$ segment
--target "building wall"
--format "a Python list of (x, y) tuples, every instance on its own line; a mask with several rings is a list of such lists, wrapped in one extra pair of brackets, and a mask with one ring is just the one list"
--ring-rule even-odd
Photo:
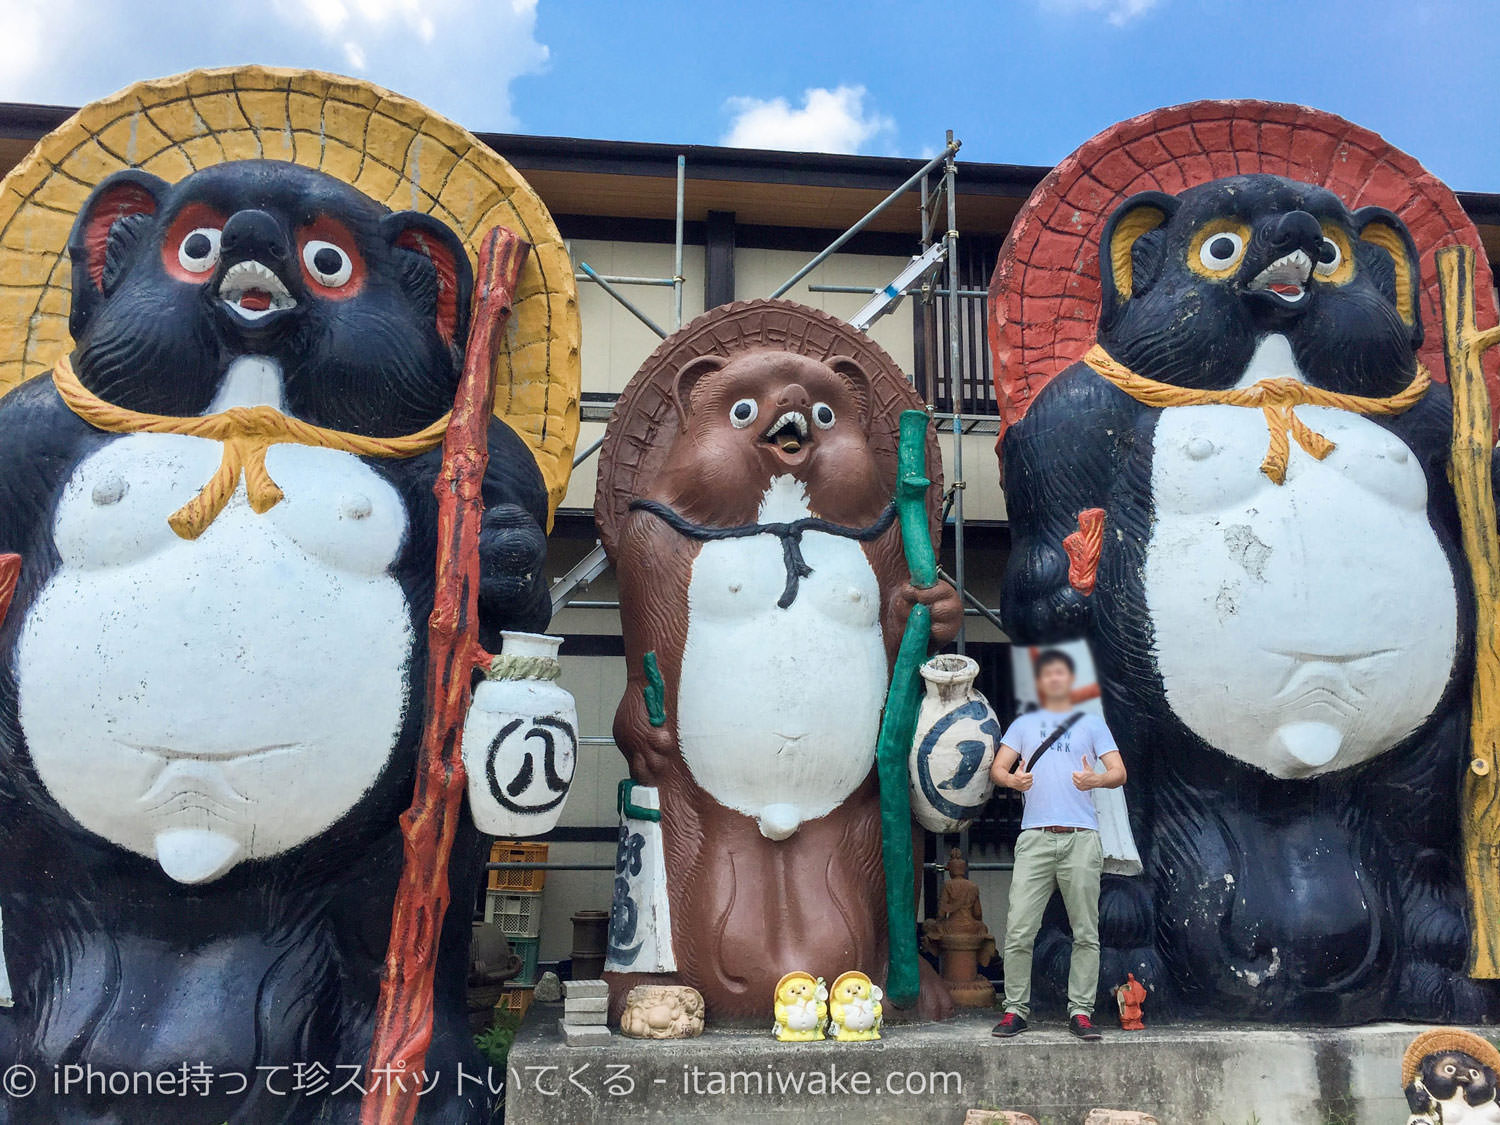
[[(583, 392), (619, 393), (659, 342), (654, 333), (592, 281), (579, 281), (582, 340)], [(808, 284), (878, 287), (887, 284), (907, 262), (903, 257), (843, 253), (832, 257), (785, 296), (847, 320), (869, 299), (862, 294), (812, 292)], [(602, 275), (668, 278), (673, 269), (673, 247), (665, 244), (578, 239), (569, 242), (575, 263), (582, 261)], [(969, 434), (963, 438), (966, 519), (1000, 521), (1005, 517), (992, 434)], [(767, 296), (812, 257), (807, 252), (738, 248), (735, 255), (736, 299)], [(909, 374), (914, 366), (912, 314), (908, 303), (873, 324), (870, 334)], [(667, 287), (623, 286), (626, 296), (666, 331), (673, 328), (673, 293)], [(684, 247), (684, 322), (703, 313), (703, 247)], [(592, 458), (577, 469), (561, 507), (566, 511), (592, 511), (598, 458)], [(603, 423), (584, 422), (577, 447), (584, 451), (603, 434)], [(951, 434), (941, 440), (948, 479), (952, 480), (953, 451)]]

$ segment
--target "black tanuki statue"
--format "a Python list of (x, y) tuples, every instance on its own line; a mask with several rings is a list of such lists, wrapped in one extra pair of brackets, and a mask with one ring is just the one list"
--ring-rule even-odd
[[(44, 1076), (33, 1096), (0, 1109), (0, 1121), (191, 1123), (356, 1120), (402, 848), (397, 819), (411, 801), (433, 590), (439, 445), (458, 379), (470, 307), (471, 268), (458, 236), (428, 215), (391, 211), (335, 178), (293, 164), (259, 160), (218, 164), (172, 184), (135, 170), (104, 179), (79, 215), (71, 238), (73, 355), (0, 400), (0, 550), (22, 556), (21, 580), (0, 632), (0, 902), (14, 1006), (0, 1010), (0, 1057)], [(492, 422), (482, 550), (481, 641), (497, 650), (499, 628), (542, 629), (551, 613), (542, 574), (546, 494), (533, 455), (511, 429)], [(482, 1073), (463, 1021), (469, 914), (449, 909), (438, 944), (435, 1035), (427, 1066), (447, 1077), (421, 1104), (420, 1121), (487, 1122), (492, 1094), (481, 1081), (460, 1089), (456, 1066)], [(477, 830), (465, 813), (449, 870), (456, 904), (469, 901), (482, 862)], [(139, 1082), (123, 1093), (110, 1075), (178, 1071), (199, 1076), (191, 1095)], [(51, 1083), (64, 1065), (93, 1069), (103, 1080)]]
[[(1163, 1013), (1341, 1024), (1384, 1018), (1479, 1020), (1500, 1016), (1500, 990), (1466, 977), (1467, 934), (1456, 808), (1467, 739), (1474, 608), (1447, 471), (1451, 397), (1420, 365), (1419, 258), (1406, 227), (1384, 208), (1349, 209), (1330, 191), (1270, 175), (1244, 175), (1126, 199), (1106, 224), (1100, 249), (1102, 303), (1095, 348), (1044, 388), (1003, 442), (1004, 477), (1013, 539), (1002, 610), (1013, 639), (1023, 644), (1087, 637), (1099, 669), (1106, 713), (1131, 769), (1131, 811), (1146, 870), (1140, 879), (1107, 878), (1102, 903), (1105, 983), (1136, 973)], [(1055, 926), (1038, 956), (1054, 978), (1066, 974), (1066, 936)]]

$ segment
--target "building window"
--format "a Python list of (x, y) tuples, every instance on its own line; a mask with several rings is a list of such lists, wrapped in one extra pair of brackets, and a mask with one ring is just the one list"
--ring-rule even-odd
[[(957, 382), (963, 414), (998, 415), (998, 408), (991, 373), (991, 362), (987, 339), (988, 303), (984, 296), (999, 250), (999, 242), (989, 239), (960, 237), (958, 245), (959, 314), (958, 319), (960, 351)], [(949, 340), (948, 293), (942, 288), (946, 283), (946, 269), (941, 266), (932, 278), (933, 292), (913, 299), (915, 350), (915, 378), (917, 389), (940, 413), (955, 410), (954, 388), (948, 372)]]

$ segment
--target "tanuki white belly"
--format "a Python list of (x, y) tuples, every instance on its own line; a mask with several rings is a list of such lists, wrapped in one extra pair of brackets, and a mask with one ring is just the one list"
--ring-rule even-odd
[(1154, 517), (1142, 580), (1167, 701), (1186, 725), (1212, 746), (1281, 777), (1309, 776), (1353, 766), (1390, 749), (1421, 725), (1438, 704), (1451, 675), (1457, 644), (1458, 612), (1453, 574), (1426, 512), (1427, 483), (1416, 456), (1399, 438), (1370, 419), (1334, 408), (1297, 406), (1298, 417), (1337, 446), (1323, 462), (1293, 444), (1284, 485), (1276, 486), (1259, 469), (1268, 441), (1262, 412), (1221, 404), (1164, 409), (1155, 430), (1152, 473)]
[[(871, 771), (888, 673), (880, 622), (880, 590), (873, 570), (858, 541), (810, 531), (802, 537), (802, 553), (813, 574), (800, 580), (797, 598), (785, 610), (777, 606), (787, 580), (781, 541), (772, 534), (702, 544), (689, 585), (689, 619), (677, 703), (677, 728), (682, 754), (696, 781), (719, 802), (757, 820), (763, 833), (776, 840), (790, 836), (803, 822), (825, 816), (845, 800)], [(799, 486), (788, 511), (786, 485), (773, 485), (775, 505), (762, 505), (762, 520), (790, 520), (809, 514)]]
[(156, 859), (170, 877), (189, 884), (214, 879), (241, 861), (283, 852), (326, 830), (357, 803), (383, 769), (401, 729), (409, 695), (410, 609), (390, 568), (407, 533), (404, 503), (390, 484), (353, 455), (292, 445), (272, 446), (266, 464), (286, 498), (263, 515), (251, 511), (242, 487), (198, 540), (181, 540), (168, 526), (166, 517), (196, 493), (220, 463), (219, 443), (187, 436), (137, 434), (113, 440), (78, 466), (61, 495), (53, 529), (61, 563), (30, 608), (21, 633), (17, 660), (20, 719), (37, 772), (55, 800), (86, 828), (131, 851)]

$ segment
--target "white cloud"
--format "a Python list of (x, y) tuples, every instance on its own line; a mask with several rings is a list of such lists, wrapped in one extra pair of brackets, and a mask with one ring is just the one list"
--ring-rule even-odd
[(8, 82), (27, 81), (49, 69), (59, 66), (60, 62), (51, 48), (56, 41), (56, 28), (75, 20), (77, 15), (70, 0), (59, 0), (55, 3), (42, 4), (19, 0), (0, 0), (0, 75), (6, 75)]
[(1103, 16), (1111, 25), (1118, 27), (1126, 25), (1161, 4), (1164, 0), (1038, 0), (1043, 9), (1067, 15), (1084, 14)]
[(867, 92), (863, 86), (841, 85), (833, 89), (813, 88), (803, 92), (801, 107), (793, 108), (785, 98), (762, 99), (751, 97), (731, 97), (724, 108), (735, 116), (721, 140), (721, 144), (738, 147), (817, 152), (856, 153), (870, 140), (895, 131), (895, 120), (865, 106)]
[(193, 69), (251, 62), (352, 73), (423, 102), (473, 129), (515, 130), (510, 86), (516, 79), (546, 71), (549, 49), (536, 39), (537, 0), (214, 0), (131, 0), (0, 0), (0, 100), (81, 105), (136, 81)]

